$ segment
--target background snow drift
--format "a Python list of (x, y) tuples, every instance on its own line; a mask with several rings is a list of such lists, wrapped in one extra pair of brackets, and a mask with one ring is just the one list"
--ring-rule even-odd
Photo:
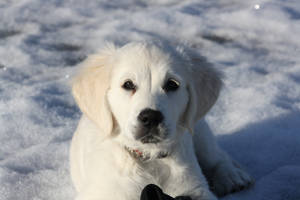
[(81, 114), (70, 94), (69, 82), (76, 69), (76, 64), (103, 45), (105, 41), (112, 41), (120, 45), (130, 41), (148, 39), (165, 39), (189, 43), (193, 47), (224, 73), (225, 87), (218, 102), (206, 118), (215, 132), (220, 145), (245, 167), (256, 179), (256, 185), (248, 190), (224, 197), (227, 200), (241, 199), (256, 200), (268, 199), (277, 200), (296, 200), (300, 198), (300, 2), (296, 0), (255, 0), (249, 1), (227, 0), (160, 0), (123, 0), (89, 0), (1, 0), (0, 5), (0, 200), (74, 199), (75, 193), (69, 174), (68, 151), (72, 135)]

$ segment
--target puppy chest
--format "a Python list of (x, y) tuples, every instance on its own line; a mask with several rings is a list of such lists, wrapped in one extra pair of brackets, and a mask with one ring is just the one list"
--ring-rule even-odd
[(147, 184), (151, 184), (151, 183), (159, 185), (162, 187), (164, 186), (170, 176), (171, 171), (169, 166), (160, 161), (149, 161), (151, 162), (146, 162), (141, 164), (138, 170), (138, 174)]

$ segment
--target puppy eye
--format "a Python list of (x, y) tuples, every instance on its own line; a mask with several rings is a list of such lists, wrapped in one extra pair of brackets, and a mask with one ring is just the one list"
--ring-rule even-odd
[(131, 90), (135, 90), (136, 88), (136, 87), (132, 81), (131, 80), (127, 80), (127, 82), (126, 80), (122, 86), (122, 88), (124, 88), (126, 90), (130, 91)]
[(176, 80), (172, 79), (169, 79), (165, 84), (163, 88), (166, 92), (175, 91), (179, 88), (179, 84)]

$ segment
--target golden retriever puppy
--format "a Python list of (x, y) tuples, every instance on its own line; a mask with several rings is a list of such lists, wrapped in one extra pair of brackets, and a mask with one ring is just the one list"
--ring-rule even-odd
[(145, 186), (152, 183), (161, 187), (163, 191), (171, 196), (189, 196), (194, 200), (212, 200), (217, 198), (209, 189), (208, 181), (217, 195), (223, 195), (249, 186), (252, 181), (251, 177), (238, 166), (227, 154), (220, 150), (203, 118), (217, 100), (222, 84), (219, 74), (204, 60), (200, 57), (192, 56), (180, 47), (174, 47), (161, 43), (136, 42), (120, 47), (109, 45), (97, 54), (89, 56), (82, 65), (82, 70), (74, 79), (72, 89), (75, 99), (83, 114), (73, 138), (71, 148), (71, 173), (74, 184), (78, 193), (77, 200), (139, 200), (141, 191)]

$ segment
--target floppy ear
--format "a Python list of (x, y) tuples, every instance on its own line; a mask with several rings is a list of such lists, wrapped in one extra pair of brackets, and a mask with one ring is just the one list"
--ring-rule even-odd
[(75, 99), (79, 107), (84, 114), (91, 120), (107, 135), (112, 132), (113, 126), (113, 121), (111, 112), (107, 101), (106, 94), (110, 84), (111, 64), (110, 60), (112, 55), (108, 50), (100, 52), (99, 54), (89, 56), (86, 61), (82, 64), (82, 71), (74, 78), (72, 86), (72, 92)]
[(185, 127), (189, 129), (192, 133), (196, 122), (204, 116), (210, 109), (215, 103), (219, 95), (222, 86), (222, 82), (219, 73), (214, 69), (213, 69), (211, 64), (207, 62), (203, 57), (198, 59), (194, 59), (190, 69), (188, 72), (188, 76), (187, 80), (189, 80), (187, 87), (189, 95), (189, 100), (185, 115)]

